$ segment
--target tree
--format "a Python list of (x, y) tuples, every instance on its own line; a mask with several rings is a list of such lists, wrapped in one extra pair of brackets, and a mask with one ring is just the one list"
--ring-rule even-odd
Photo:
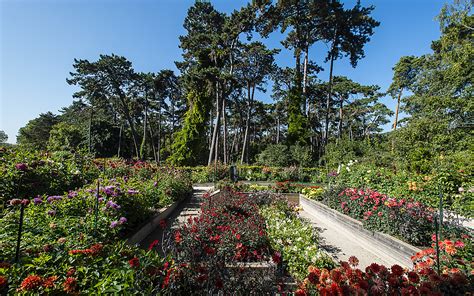
[(8, 139), (8, 135), (2, 130), (0, 130), (0, 143), (6, 143), (6, 142)]
[(325, 127), (325, 141), (327, 144), (328, 138), (330, 105), (332, 97), (333, 76), (334, 66), (334, 61), (344, 56), (348, 56), (352, 67), (356, 67), (358, 60), (365, 56), (363, 48), (373, 34), (375, 29), (380, 23), (369, 16), (375, 7), (371, 6), (362, 8), (359, 1), (352, 9), (345, 10), (339, 2), (335, 1), (331, 3), (331, 16), (333, 25), (329, 29), (324, 31), (324, 39), (331, 44), (325, 61), (330, 63), (329, 76), (328, 92), (326, 104)]
[(17, 143), (22, 146), (32, 149), (45, 150), (47, 146), (50, 135), (51, 130), (55, 124), (59, 123), (59, 117), (50, 112), (39, 114), (39, 117), (29, 121), (24, 127), (20, 128), (17, 138)]
[(52, 127), (48, 143), (48, 150), (56, 151), (69, 150), (77, 150), (84, 146), (84, 142), (85, 138), (80, 128), (74, 125), (69, 124), (65, 122), (60, 122)]
[(413, 56), (402, 56), (393, 69), (394, 72), (392, 80), (392, 83), (389, 88), (388, 91), (392, 98), (396, 98), (397, 102), (396, 106), (395, 117), (392, 129), (394, 130), (397, 128), (398, 120), (400, 105), (402, 94), (404, 90), (409, 88), (413, 83), (418, 69), (416, 65), (416, 58)]
[(238, 57), (239, 62), (236, 66), (237, 77), (244, 81), (247, 97), (247, 114), (245, 122), (245, 130), (243, 140), (243, 147), (240, 162), (243, 163), (246, 152), (248, 155), (248, 147), (249, 131), (252, 111), (255, 94), (255, 90), (257, 89), (264, 90), (260, 87), (264, 84), (276, 67), (274, 63), (274, 55), (280, 51), (267, 49), (263, 43), (259, 42), (251, 42), (253, 43), (243, 45)]
[[(408, 116), (400, 122), (400, 128), (393, 132), (391, 136), (396, 148), (394, 152), (398, 157), (399, 163), (403, 164), (412, 170), (425, 173), (435, 168), (440, 155), (449, 155), (468, 150), (472, 156), (473, 147), (472, 122), (474, 121), (473, 81), (474, 66), (472, 62), (474, 58), (473, 37), (474, 17), (469, 14), (472, 8), (472, 3), (455, 1), (454, 5), (444, 7), (439, 17), (441, 25), (441, 38), (432, 43), (432, 53), (416, 58), (417, 70), (408, 87), (412, 94), (402, 98), (402, 104), (401, 108)], [(467, 166), (469, 157), (464, 157)]]
[(132, 107), (135, 99), (132, 95), (138, 76), (132, 68), (132, 63), (124, 57), (113, 55), (100, 55), (99, 61), (93, 62), (86, 60), (79, 60), (75, 59), (73, 66), (76, 71), (70, 73), (71, 78), (67, 79), (67, 82), (72, 85), (78, 85), (82, 89), (74, 94), (74, 98), (83, 98), (92, 106), (104, 104), (108, 104), (115, 113), (115, 119), (119, 120), (121, 127), (123, 123), (122, 119), (123, 117), (130, 128), (134, 147), (135, 156), (139, 158), (139, 139)]
[(188, 34), (180, 37), (180, 46), (183, 50), (183, 62), (176, 63), (183, 76), (183, 82), (187, 98), (187, 110), (184, 117), (183, 127), (176, 135), (172, 146), (173, 154), (168, 161), (174, 164), (195, 164), (199, 163), (206, 148), (206, 141), (205, 137), (211, 106), (211, 99), (212, 91), (216, 84), (215, 68), (217, 59), (213, 53), (215, 38), (219, 33), (224, 21), (224, 16), (213, 8), (210, 3), (197, 2), (189, 9), (184, 23), (184, 27)]

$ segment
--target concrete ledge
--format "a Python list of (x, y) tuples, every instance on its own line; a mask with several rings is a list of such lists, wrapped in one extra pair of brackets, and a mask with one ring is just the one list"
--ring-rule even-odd
[(317, 201), (306, 198), (305, 196), (300, 194), (300, 204), (304, 210), (313, 215), (324, 215), (335, 221), (355, 231), (362, 236), (376, 241), (381, 244), (406, 257), (409, 258), (422, 249), (418, 248), (391, 236), (383, 233), (364, 229), (363, 223), (339, 212)]
[(186, 201), (189, 197), (184, 198), (173, 203), (169, 206), (164, 208), (159, 209), (156, 214), (151, 217), (148, 221), (144, 222), (141, 226), (137, 227), (138, 230), (134, 232), (134, 234), (129, 237), (127, 241), (130, 244), (134, 245), (139, 244), (151, 233), (158, 227), (161, 220), (163, 219), (167, 219), (171, 214), (182, 202)]

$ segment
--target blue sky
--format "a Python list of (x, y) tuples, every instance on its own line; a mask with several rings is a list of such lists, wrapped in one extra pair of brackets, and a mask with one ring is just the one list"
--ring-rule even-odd
[[(176, 70), (174, 62), (181, 57), (178, 36), (185, 33), (182, 26), (187, 10), (195, 1), (188, 0), (0, 0), (0, 130), (4, 130), (9, 137), (8, 142), (15, 143), (18, 129), (41, 113), (51, 111), (55, 113), (72, 102), (72, 94), (76, 89), (66, 83), (74, 58), (96, 60), (100, 54), (112, 54), (123, 55), (132, 62), (136, 71), (153, 72), (167, 68)], [(389, 86), (392, 75), (392, 67), (402, 55), (418, 55), (429, 53), (431, 41), (439, 38), (439, 25), (435, 19), (445, 1), (439, 0), (362, 0), (362, 5), (375, 5), (374, 17), (381, 22), (372, 39), (365, 47), (366, 56), (354, 70), (347, 60), (338, 60), (335, 65), (335, 75), (345, 75), (360, 83), (380, 85), (383, 91)], [(230, 12), (248, 1), (212, 0), (213, 5), (220, 11)], [(322, 44), (310, 49), (310, 59), (327, 68), (323, 63), (326, 47)], [(277, 58), (279, 66), (294, 65), (292, 54), (284, 49)], [(278, 33), (264, 42), (270, 47), (281, 47)], [(383, 100), (393, 111), (394, 103), (389, 97)], [(270, 93), (260, 94), (260, 99), (268, 102)], [(320, 73), (320, 78), (327, 81), (328, 71)], [(346, 7), (351, 7), (355, 1), (344, 1)]]

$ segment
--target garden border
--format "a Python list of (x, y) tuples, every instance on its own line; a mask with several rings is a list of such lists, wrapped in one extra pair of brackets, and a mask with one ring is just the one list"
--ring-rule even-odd
[(127, 243), (134, 245), (140, 244), (141, 242), (157, 228), (159, 227), (161, 220), (166, 219), (170, 216), (177, 207), (190, 198), (190, 195), (184, 198), (176, 201), (167, 207), (161, 208), (156, 211), (158, 212), (146, 221), (136, 228), (132, 235), (127, 239)]
[(331, 219), (341, 223), (346, 226), (350, 227), (353, 230), (357, 231), (360, 235), (370, 239), (373, 239), (404, 256), (408, 259), (416, 253), (422, 250), (418, 248), (389, 235), (380, 232), (367, 230), (363, 227), (363, 223), (339, 212), (317, 201), (308, 198), (301, 194), (300, 195), (300, 204), (304, 210), (312, 214), (316, 213), (325, 215)]

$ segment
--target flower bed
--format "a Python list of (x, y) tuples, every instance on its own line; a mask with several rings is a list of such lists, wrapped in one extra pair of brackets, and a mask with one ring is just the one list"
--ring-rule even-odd
[(432, 268), (426, 268), (417, 271), (404, 269), (398, 265), (394, 265), (390, 268), (373, 263), (363, 271), (357, 268), (358, 263), (358, 259), (353, 256), (349, 258), (349, 262), (342, 262), (340, 267), (330, 270), (317, 268), (312, 266), (308, 268), (308, 276), (301, 284), (295, 295), (301, 296), (308, 295), (420, 295), (463, 295), (473, 290), (473, 276), (458, 272), (449, 272), (438, 274)]
[[(421, 203), (402, 199), (391, 198), (374, 190), (366, 189), (346, 188), (336, 187), (324, 193), (321, 197), (321, 201), (330, 207), (339, 211), (351, 217), (363, 222), (365, 228), (395, 236), (409, 243), (419, 246), (429, 246), (431, 242), (431, 236), (435, 230), (434, 220), (435, 210)], [(464, 230), (448, 222), (443, 225), (444, 232), (448, 233), (452, 236), (458, 236)]]
[[(175, 200), (183, 198), (192, 191), (191, 183), (180, 173), (167, 172), (153, 179), (146, 181), (126, 177), (117, 179), (101, 180), (97, 199), (97, 184), (90, 185), (76, 191), (71, 191), (64, 195), (46, 196), (38, 196), (30, 200), (13, 199), (0, 220), (2, 227), (0, 234), (0, 281), (6, 281), (0, 288), (10, 291), (44, 293), (50, 294), (62, 292), (91, 294), (104, 293), (133, 293), (137, 291), (153, 294), (162, 288), (162, 282), (170, 265), (153, 253), (145, 252), (123, 244), (123, 238), (138, 225), (152, 215), (155, 209), (171, 204)], [(8, 263), (14, 256), (20, 208), (22, 203), (25, 208), (22, 242), (19, 263), (13, 264)]]
[(277, 202), (269, 206), (263, 207), (260, 211), (261, 215), (265, 218), (268, 234), (272, 247), (280, 253), (284, 264), (289, 272), (295, 279), (302, 280), (306, 275), (307, 268), (311, 265), (328, 268), (334, 267), (335, 263), (328, 255), (320, 251), (318, 247), (318, 237), (316, 231), (311, 224), (299, 218), (294, 208), (283, 202)]
[[(217, 293), (218, 291), (249, 292), (261, 293), (270, 291), (274, 286), (273, 278), (269, 274), (269, 267), (267, 263), (272, 261), (273, 252), (269, 243), (265, 227), (265, 221), (259, 213), (258, 204), (250, 197), (243, 194), (225, 190), (218, 194), (205, 196), (200, 215), (189, 219), (183, 226), (172, 232), (171, 238), (174, 242), (170, 250), (177, 263), (181, 268), (172, 275), (171, 287), (174, 293), (189, 293), (199, 291)], [(244, 262), (251, 263), (249, 268), (245, 268)], [(259, 263), (261, 268), (256, 268), (254, 263)], [(256, 277), (255, 272), (262, 273), (263, 273)]]

